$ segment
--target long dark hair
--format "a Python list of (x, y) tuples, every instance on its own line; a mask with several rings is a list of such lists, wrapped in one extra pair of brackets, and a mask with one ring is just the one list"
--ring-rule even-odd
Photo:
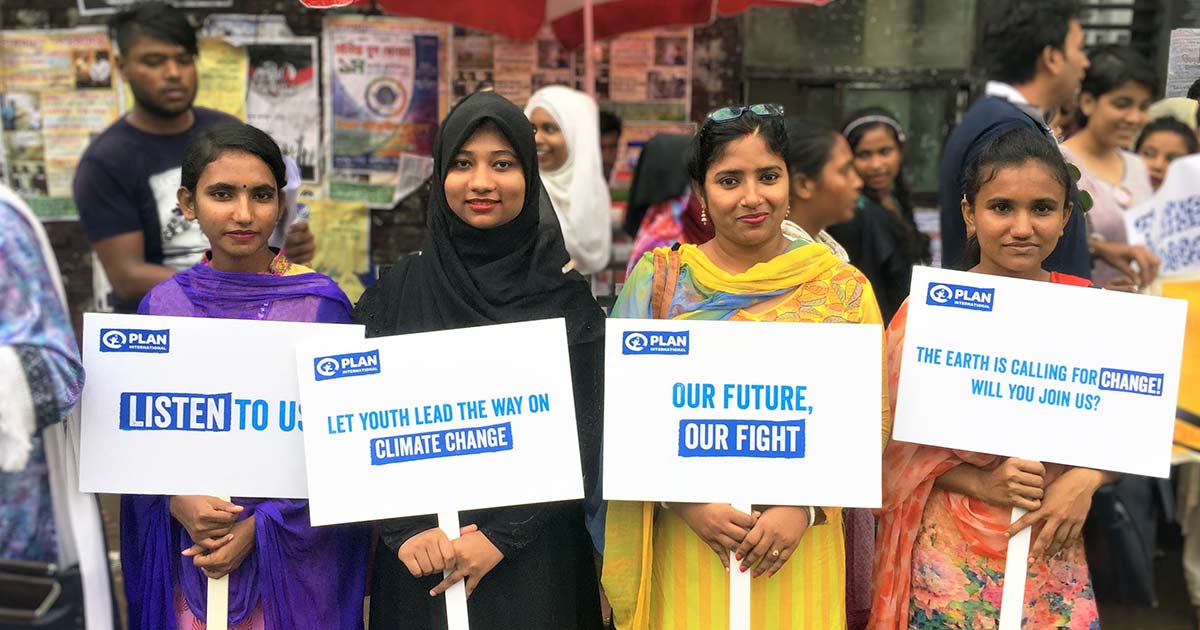
[[(1041, 163), (1062, 186), (1064, 193), (1064, 208), (1070, 201), (1071, 176), (1061, 152), (1045, 136), (1026, 127), (1018, 127), (997, 137), (984, 146), (977, 158), (965, 171), (963, 183), (963, 195), (969, 206), (974, 207), (977, 196), (983, 185), (993, 180), (1001, 169), (1020, 166), (1031, 160)], [(980, 263), (980, 247), (977, 239), (973, 234), (966, 243), (965, 270)]]
[[(906, 228), (903, 235), (902, 249), (910, 260), (926, 262), (931, 260), (930, 238), (918, 229), (911, 200), (911, 191), (904, 172), (903, 148), (905, 140), (900, 123), (890, 111), (880, 107), (867, 107), (852, 112), (843, 123), (842, 128), (852, 152), (855, 152), (864, 135), (869, 131), (880, 128), (886, 129), (891, 135), (901, 153), (901, 163), (893, 185), (893, 194), (898, 203), (901, 217)], [(861, 193), (875, 203), (884, 206), (884, 201), (880, 194), (864, 185)], [(872, 120), (856, 124), (862, 119), (868, 117)]]

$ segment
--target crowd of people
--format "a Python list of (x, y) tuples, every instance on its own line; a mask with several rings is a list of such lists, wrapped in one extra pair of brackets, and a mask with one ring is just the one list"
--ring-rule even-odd
[[(608, 181), (621, 122), (583, 93), (560, 85), (541, 88), (522, 109), (492, 91), (469, 94), (453, 107), (437, 131), (422, 252), (402, 257), (353, 305), (331, 279), (306, 267), (320, 239), (289, 206), (289, 163), (271, 136), (222, 113), (195, 106), (197, 35), (181, 13), (159, 2), (126, 8), (110, 21), (115, 67), (133, 90), (134, 107), (88, 146), (75, 177), (74, 198), (97, 260), (97, 281), (118, 313), (365, 325), (370, 337), (565, 317), (586, 500), (462, 512), (462, 535), (449, 539), (431, 515), (333, 527), (311, 527), (305, 500), (128, 495), (121, 498), (120, 555), (129, 629), (205, 628), (205, 578), (229, 576), (229, 621), (236, 629), (433, 628), (444, 624), (443, 591), (465, 580), (472, 628), (672, 630), (728, 627), (728, 572), (750, 572), (753, 629), (961, 629), (997, 627), (1008, 537), (1030, 527), (1034, 537), (1023, 604), (1024, 628), (1099, 628), (1098, 600), (1154, 598), (1151, 571), (1158, 521), (1172, 511), (1171, 484), (1160, 480), (891, 440), (913, 267), (931, 262), (931, 239), (919, 230), (904, 168), (905, 124), (886, 108), (860, 108), (834, 127), (769, 104), (732, 105), (709, 112), (694, 135), (659, 135), (644, 144), (622, 226), (634, 244), (623, 288), (609, 314), (595, 301), (587, 277), (614, 265)], [(1153, 284), (1160, 263), (1146, 247), (1131, 243), (1122, 214), (1162, 187), (1170, 161), (1197, 152), (1197, 100), (1162, 100), (1153, 68), (1128, 46), (1085, 51), (1076, 1), (1003, 0), (983, 4), (981, 56), (990, 81), (944, 143), (938, 188), (943, 266), (980, 274), (1137, 293)], [(885, 362), (861, 378), (885, 380), (879, 411), (883, 464), (881, 509), (764, 505), (745, 513), (727, 504), (603, 501), (600, 479), (604, 388), (604, 317), (885, 325)], [(16, 195), (0, 186), (0, 506), (0, 561), (42, 563), (65, 586), (55, 608), (101, 630), (117, 623), (96, 503), (78, 490), (67, 445), (85, 376), (54, 258), (40, 225)], [(1115, 558), (1106, 506), (1120, 504), (1132, 519), (1133, 553)], [(1187, 572), (1193, 604), (1200, 606), (1200, 569)], [(1200, 519), (1183, 520), (1189, 542), (1200, 536)], [(1138, 582), (1137, 596), (1100, 575)], [(1010, 523), (1013, 506), (1029, 513)]]

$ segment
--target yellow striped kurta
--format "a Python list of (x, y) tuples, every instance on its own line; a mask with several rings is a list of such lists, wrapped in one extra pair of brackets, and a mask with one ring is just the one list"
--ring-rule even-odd
[[(841, 509), (827, 508), (828, 522), (808, 529), (795, 553), (774, 577), (759, 576), (751, 581), (751, 630), (833, 630), (845, 627), (845, 561)], [(728, 576), (716, 554), (672, 511), (659, 509), (654, 528), (654, 562), (652, 572), (650, 606), (650, 629), (655, 630), (724, 630), (728, 628)]]

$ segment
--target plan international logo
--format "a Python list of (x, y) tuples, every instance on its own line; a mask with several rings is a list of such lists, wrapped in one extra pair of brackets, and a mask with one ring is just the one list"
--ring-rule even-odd
[(623, 346), (622, 351), (624, 355), (662, 354), (671, 355), (687, 355), (689, 351), (689, 331), (674, 332), (654, 331), (625, 331), (622, 340)]
[(100, 329), (100, 352), (147, 353), (169, 353), (170, 330), (114, 329)]
[(380, 373), (379, 353), (376, 349), (371, 351), (328, 356), (314, 359), (314, 375), (316, 381), (320, 381), (346, 377), (367, 375)]
[(982, 311), (991, 311), (993, 307), (994, 289), (939, 283), (931, 283), (928, 288), (927, 297), (927, 304), (931, 305)]

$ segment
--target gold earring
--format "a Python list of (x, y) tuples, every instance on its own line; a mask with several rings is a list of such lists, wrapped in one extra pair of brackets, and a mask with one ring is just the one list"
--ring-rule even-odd
[(701, 221), (702, 225), (707, 225), (708, 221), (706, 209), (703, 205), (701, 211)]

